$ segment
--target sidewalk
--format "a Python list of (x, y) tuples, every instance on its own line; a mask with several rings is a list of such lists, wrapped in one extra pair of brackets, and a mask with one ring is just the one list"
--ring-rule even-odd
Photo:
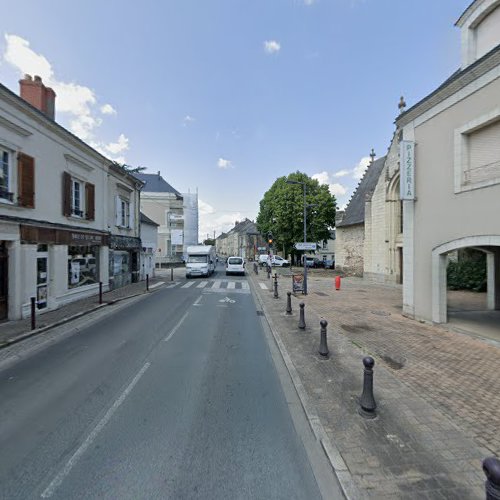
[[(36, 334), (41, 333), (46, 330), (104, 306), (111, 303), (130, 297), (146, 293), (146, 281), (140, 281), (103, 294), (103, 304), (99, 306), (99, 298), (98, 293), (94, 295), (71, 303), (57, 309), (38, 314), (36, 318), (36, 329), (31, 331), (31, 318), (0, 323), (0, 347), (8, 345), (32, 334)], [(166, 280), (161, 277), (157, 277), (149, 280), (150, 291), (156, 289), (151, 287)]]
[[(341, 291), (333, 290), (333, 279), (310, 276), (308, 297), (298, 296), (292, 300), (293, 316), (285, 316), (286, 293), (291, 287), (291, 278), (280, 278), (280, 299), (274, 299), (265, 273), (260, 272), (250, 276), (278, 342), (290, 358), (305, 393), (305, 403), (319, 419), (333, 447), (332, 462), (342, 476), (352, 479), (356, 491), (350, 493), (350, 498), (381, 498), (484, 499), (484, 477), (480, 461), (486, 457), (499, 454), (500, 402), (500, 349), (475, 339), (404, 318), (400, 311), (400, 288), (371, 284), (355, 278), (343, 278)], [(370, 421), (359, 416), (357, 399), (362, 391), (363, 366), (361, 360), (368, 353), (375, 358), (374, 392), (378, 407), (378, 418)], [(318, 359), (319, 321), (322, 317), (328, 321), (328, 342), (331, 357), (327, 360)], [(306, 303), (306, 332), (297, 329), (299, 301)], [(262, 290), (258, 283), (266, 283), (269, 290)], [(344, 479), (343, 486), (349, 488), (349, 479)]]

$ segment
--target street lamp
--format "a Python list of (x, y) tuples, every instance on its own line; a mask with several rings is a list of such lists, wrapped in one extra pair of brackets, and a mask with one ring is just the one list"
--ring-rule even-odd
[[(307, 223), (307, 215), (306, 192), (306, 183), (304, 182), (291, 180), (287, 180), (286, 183), (289, 184), (295, 184), (303, 186), (303, 215), (304, 229), (303, 227), (304, 233), (304, 243), (308, 242), (307, 241), (306, 231)], [(304, 295), (307, 295), (307, 260), (305, 257), (305, 249), (304, 251), (304, 274), (303, 291)]]

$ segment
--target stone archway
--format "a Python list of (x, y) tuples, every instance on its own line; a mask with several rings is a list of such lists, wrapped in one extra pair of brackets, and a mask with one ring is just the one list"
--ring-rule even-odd
[(477, 248), (486, 253), (487, 257), (487, 306), (489, 310), (500, 310), (500, 235), (482, 235), (480, 236), (470, 236), (451, 241), (434, 248), (432, 251), (432, 320), (436, 323), (445, 323), (448, 321), (447, 308), (447, 278), (446, 274), (447, 262), (447, 254), (451, 251), (469, 247)]
[(386, 240), (389, 245), (389, 251), (388, 255), (389, 261), (387, 265), (390, 274), (396, 283), (402, 284), (403, 270), (403, 218), (402, 203), (400, 197), (400, 174), (398, 170), (390, 180), (386, 188), (387, 215)]

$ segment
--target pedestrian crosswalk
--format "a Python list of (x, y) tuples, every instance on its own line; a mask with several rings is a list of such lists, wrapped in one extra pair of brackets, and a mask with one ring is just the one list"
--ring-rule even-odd
[(200, 289), (204, 292), (231, 291), (238, 293), (250, 293), (249, 283), (246, 281), (224, 280), (219, 279), (198, 281), (193, 279), (185, 281), (168, 283), (166, 289), (177, 288), (187, 289), (192, 287)]

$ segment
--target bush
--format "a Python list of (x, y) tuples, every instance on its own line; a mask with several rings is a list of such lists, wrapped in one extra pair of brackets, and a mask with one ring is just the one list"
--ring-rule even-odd
[(457, 262), (450, 261), (447, 268), (447, 283), (448, 289), (455, 290), (466, 289), (478, 292), (482, 292), (486, 291), (487, 282), (486, 261), (486, 257), (484, 253), (479, 260), (461, 260)]

